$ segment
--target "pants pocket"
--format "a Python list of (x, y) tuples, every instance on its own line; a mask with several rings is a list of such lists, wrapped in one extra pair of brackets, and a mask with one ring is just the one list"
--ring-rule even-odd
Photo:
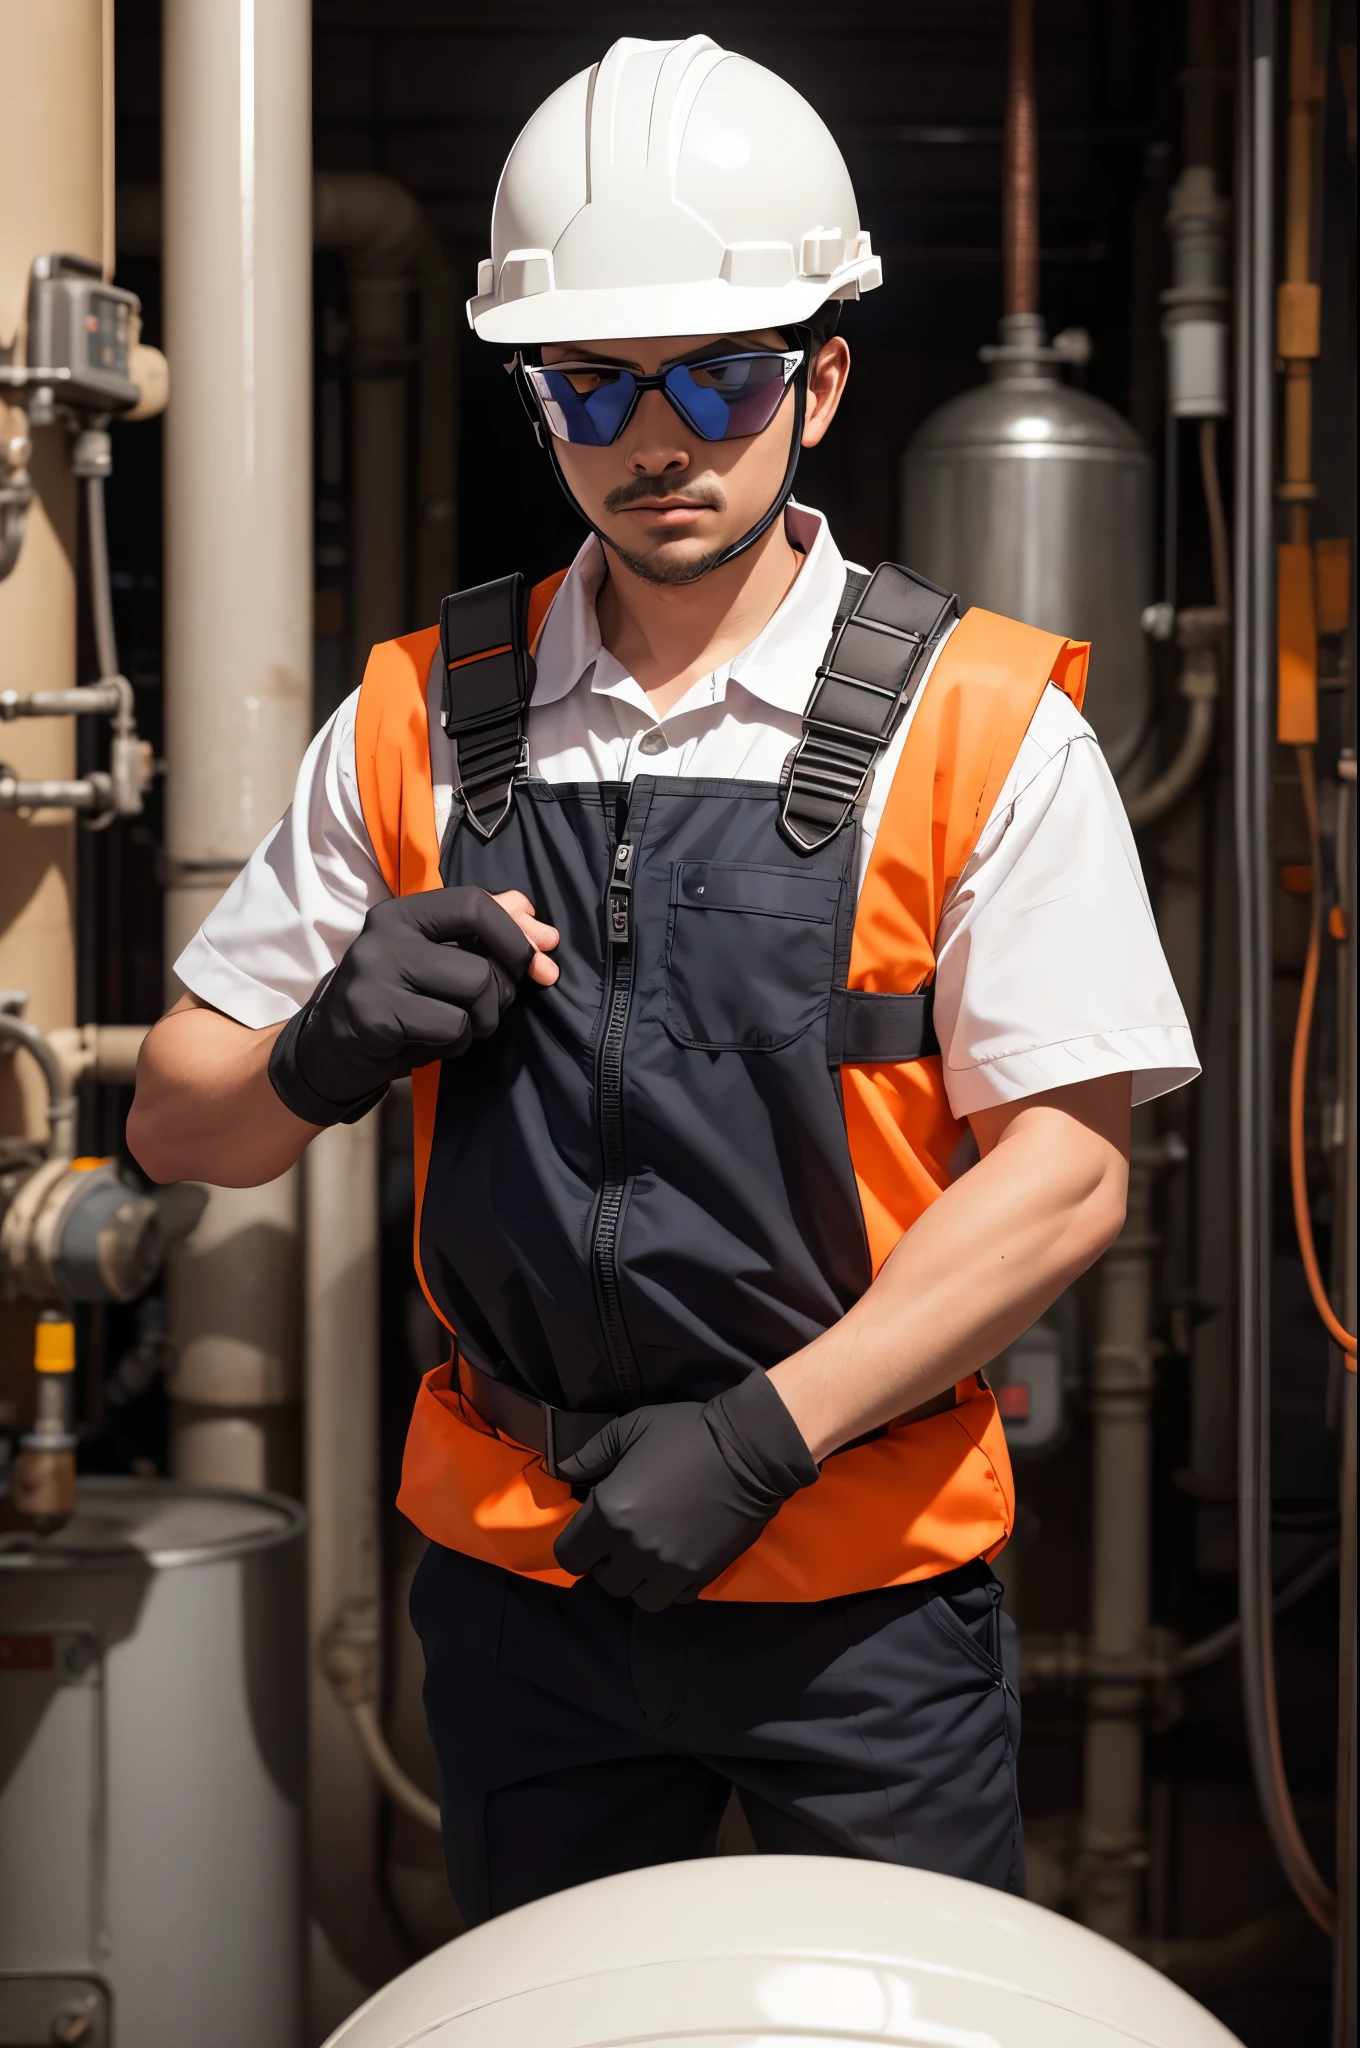
[(927, 1612), (938, 1629), (982, 1667), (997, 1683), (1010, 1685), (1005, 1668), (1002, 1631), (1005, 1620), (1001, 1609), (1002, 1589), (1000, 1583), (994, 1579), (985, 1583), (937, 1594), (927, 1605)]

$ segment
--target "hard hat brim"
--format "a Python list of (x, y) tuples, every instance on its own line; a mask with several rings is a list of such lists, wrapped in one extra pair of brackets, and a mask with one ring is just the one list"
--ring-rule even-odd
[(469, 323), (482, 341), (513, 346), (632, 338), (749, 333), (805, 322), (829, 297), (854, 298), (882, 282), (879, 258), (869, 254), (824, 278), (802, 278), (775, 286), (736, 286), (719, 277), (687, 283), (584, 290), (549, 290), (501, 303), (493, 293), (471, 299), (467, 306)]

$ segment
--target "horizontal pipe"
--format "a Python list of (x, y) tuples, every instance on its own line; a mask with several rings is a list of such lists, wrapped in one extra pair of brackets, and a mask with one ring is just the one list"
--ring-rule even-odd
[[(1021, 1690), (1026, 1691), (1051, 1686), (1128, 1682), (1161, 1683), (1201, 1670), (1235, 1653), (1241, 1636), (1240, 1619), (1234, 1619), (1209, 1635), (1189, 1645), (1179, 1646), (1163, 1631), (1154, 1631), (1151, 1652), (1130, 1658), (1100, 1657), (1082, 1637), (1021, 1634)], [(1338, 1568), (1339, 1550), (1333, 1543), (1312, 1557), (1276, 1588), (1272, 1607), (1276, 1617), (1284, 1614)]]
[(114, 799), (110, 778), (98, 770), (85, 779), (48, 778), (28, 780), (15, 777), (9, 770), (0, 768), (0, 811), (12, 811), (46, 809), (67, 809), (95, 815), (114, 811)]
[(48, 1033), (48, 1041), (55, 1052), (70, 1084), (86, 1078), (107, 1085), (131, 1085), (135, 1081), (138, 1055), (150, 1028), (146, 1025), (88, 1025), (62, 1028)]
[(23, 696), (11, 689), (0, 692), (0, 720), (11, 721), (19, 718), (102, 714), (116, 717), (125, 710), (130, 689), (124, 678), (110, 678), (95, 684), (59, 690), (39, 691)]

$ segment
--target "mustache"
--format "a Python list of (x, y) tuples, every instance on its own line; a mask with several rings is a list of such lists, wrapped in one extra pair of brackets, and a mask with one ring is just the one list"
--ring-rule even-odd
[(605, 511), (615, 513), (641, 501), (660, 498), (719, 512), (726, 510), (726, 497), (715, 480), (699, 480), (684, 489), (670, 486), (658, 479), (639, 476), (607, 493), (603, 502)]

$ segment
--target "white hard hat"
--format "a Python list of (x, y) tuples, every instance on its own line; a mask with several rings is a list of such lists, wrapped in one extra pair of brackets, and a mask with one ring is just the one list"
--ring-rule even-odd
[(755, 2043), (847, 2048), (850, 2041), (917, 2048), (1186, 2048), (1242, 2048), (1234, 2036), (1183, 1991), (1121, 1947), (1034, 1904), (967, 1881), (865, 1860), (773, 1856), (702, 1859), (603, 1879), (507, 1913), (433, 1953), (381, 1990), (333, 2034), (327, 2048), (621, 2048), (754, 2048)]
[(681, 42), (618, 40), (598, 65), (563, 84), (534, 114), (511, 149), (493, 204), (492, 255), (481, 263), (468, 318), (481, 339), (505, 344), (761, 330), (807, 320), (827, 298), (850, 299), (881, 283), (881, 267), (860, 224), (850, 176), (830, 131), (801, 95), (765, 68), (698, 35)]

